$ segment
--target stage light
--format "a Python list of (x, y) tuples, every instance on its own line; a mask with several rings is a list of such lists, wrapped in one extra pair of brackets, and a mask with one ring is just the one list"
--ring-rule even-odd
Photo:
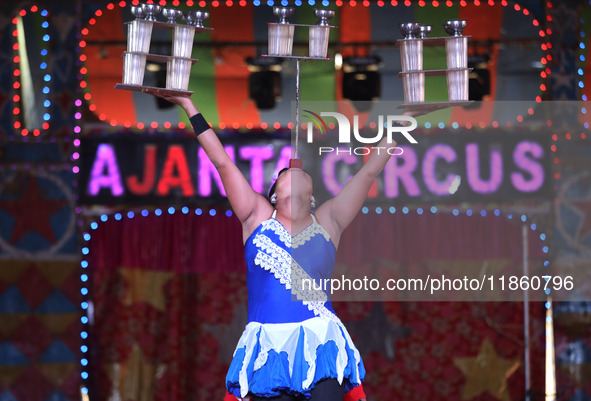
[(469, 99), (476, 101), (481, 101), (486, 97), (490, 96), (491, 84), (491, 76), (489, 66), (490, 57), (487, 53), (482, 55), (470, 55), (468, 58), (468, 67), (474, 69), (470, 72), (469, 79)]
[[(369, 56), (365, 57), (349, 57), (342, 60), (344, 75), (343, 73), (342, 89), (343, 97), (354, 102), (369, 102), (379, 98), (381, 93), (381, 76), (378, 70), (381, 63), (381, 58), (377, 56)], [(358, 103), (356, 107), (360, 112), (371, 106)]]
[(249, 77), (249, 96), (256, 104), (258, 110), (269, 110), (274, 108), (281, 95), (282, 84), (281, 79), (282, 59), (273, 57), (250, 57), (245, 60), (251, 73)]

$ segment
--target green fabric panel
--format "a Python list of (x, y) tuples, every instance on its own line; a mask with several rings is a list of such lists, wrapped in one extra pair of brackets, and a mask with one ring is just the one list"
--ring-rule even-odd
[[(301, 61), (300, 90), (300, 99), (303, 101), (334, 101), (336, 98), (336, 75), (333, 59), (325, 61), (321, 60), (315, 60)], [(295, 23), (300, 24), (314, 25), (318, 21), (314, 15), (313, 7), (307, 6), (296, 7)], [(309, 43), (307, 27), (297, 27), (296, 25), (294, 42)], [(299, 48), (294, 48), (294, 53), (300, 55), (306, 55), (310, 52), (307, 47), (301, 47)], [(339, 9), (335, 8), (335, 16), (330, 21), (331, 25), (338, 26), (339, 16)], [(330, 38), (329, 40), (334, 42), (337, 38), (338, 33), (335, 29), (331, 29)], [(335, 111), (333, 110), (322, 110), (325, 111)], [(329, 56), (331, 51), (329, 46)]]
[[(217, 108), (217, 104), (215, 80), (215, 68), (212, 47), (208, 46), (203, 47), (198, 45), (201, 42), (209, 42), (211, 38), (210, 30), (202, 33), (196, 33), (194, 40), (194, 45), (192, 57), (200, 60), (191, 68), (191, 75), (188, 89), (194, 92), (192, 97), (200, 111), (208, 121), (215, 126), (219, 124), (219, 116)], [(180, 110), (180, 120), (187, 124), (190, 124), (189, 120), (184, 111)], [(192, 9), (185, 6), (179, 8), (185, 10)], [(209, 27), (208, 20), (204, 25)], [(212, 12), (208, 8), (204, 10)]]
[[(459, 5), (456, 4), (451, 7), (446, 6), (442, 0), (439, 7), (435, 7), (428, 5), (421, 7), (417, 5), (414, 6), (415, 16), (415, 22), (419, 22), (423, 25), (432, 25), (432, 31), (429, 36), (432, 37), (443, 37), (448, 36), (444, 29), (443, 25), (446, 20), (458, 18), (459, 12)], [(425, 102), (439, 102), (448, 100), (446, 76), (437, 76), (425, 77)], [(446, 55), (445, 46), (424, 46), (423, 57), (423, 70), (446, 69)], [(425, 121), (437, 122), (441, 121), (448, 122), (451, 114), (451, 109), (449, 108), (430, 113), (425, 119)]]

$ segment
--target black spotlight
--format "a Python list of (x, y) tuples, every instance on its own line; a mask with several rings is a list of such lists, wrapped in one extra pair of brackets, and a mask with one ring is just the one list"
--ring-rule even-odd
[(256, 106), (259, 110), (268, 110), (272, 109), (276, 106), (276, 102), (280, 99), (282, 84), (281, 72), (282, 63), (282, 59), (271, 57), (256, 57), (254, 58), (247, 58), (246, 61), (251, 72), (249, 79), (249, 97), (255, 102)]
[[(369, 102), (380, 97), (381, 93), (381, 76), (378, 70), (381, 60), (378, 56), (368, 56), (366, 57), (351, 57), (343, 59), (343, 68), (344, 72), (342, 86), (343, 97), (354, 102)], [(369, 106), (365, 106), (360, 103), (356, 103), (357, 109), (361, 111), (360, 107), (366, 110)]]
[(469, 75), (469, 100), (480, 101), (485, 97), (490, 95), (491, 87), (491, 76), (489, 66), (490, 57), (487, 53), (483, 55), (470, 55), (468, 58), (468, 67), (473, 69)]

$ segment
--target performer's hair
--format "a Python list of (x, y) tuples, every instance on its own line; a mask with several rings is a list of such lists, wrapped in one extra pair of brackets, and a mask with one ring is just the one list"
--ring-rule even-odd
[(276, 188), (276, 184), (277, 180), (282, 173), (283, 173), (290, 169), (287, 167), (279, 171), (275, 180), (270, 188), (268, 195), (268, 200), (270, 201), (272, 196), (275, 192)]

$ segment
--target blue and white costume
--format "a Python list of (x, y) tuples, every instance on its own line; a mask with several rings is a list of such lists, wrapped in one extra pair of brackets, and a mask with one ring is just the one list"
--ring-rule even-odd
[(328, 295), (322, 291), (309, 290), (311, 284), (305, 280), (314, 279), (317, 283), (332, 276), (335, 263), (336, 250), (328, 234), (312, 215), (313, 223), (293, 238), (273, 214), (271, 218), (261, 223), (245, 242), (245, 254), (247, 265), (248, 305), (248, 324), (239, 341), (226, 378), (227, 391), (240, 399), (252, 394), (262, 397), (273, 397), (282, 393), (299, 394), (309, 397), (311, 389), (321, 380), (332, 378), (344, 383), (346, 392), (359, 385), (366, 375), (362, 360), (347, 331), (333, 310)]

